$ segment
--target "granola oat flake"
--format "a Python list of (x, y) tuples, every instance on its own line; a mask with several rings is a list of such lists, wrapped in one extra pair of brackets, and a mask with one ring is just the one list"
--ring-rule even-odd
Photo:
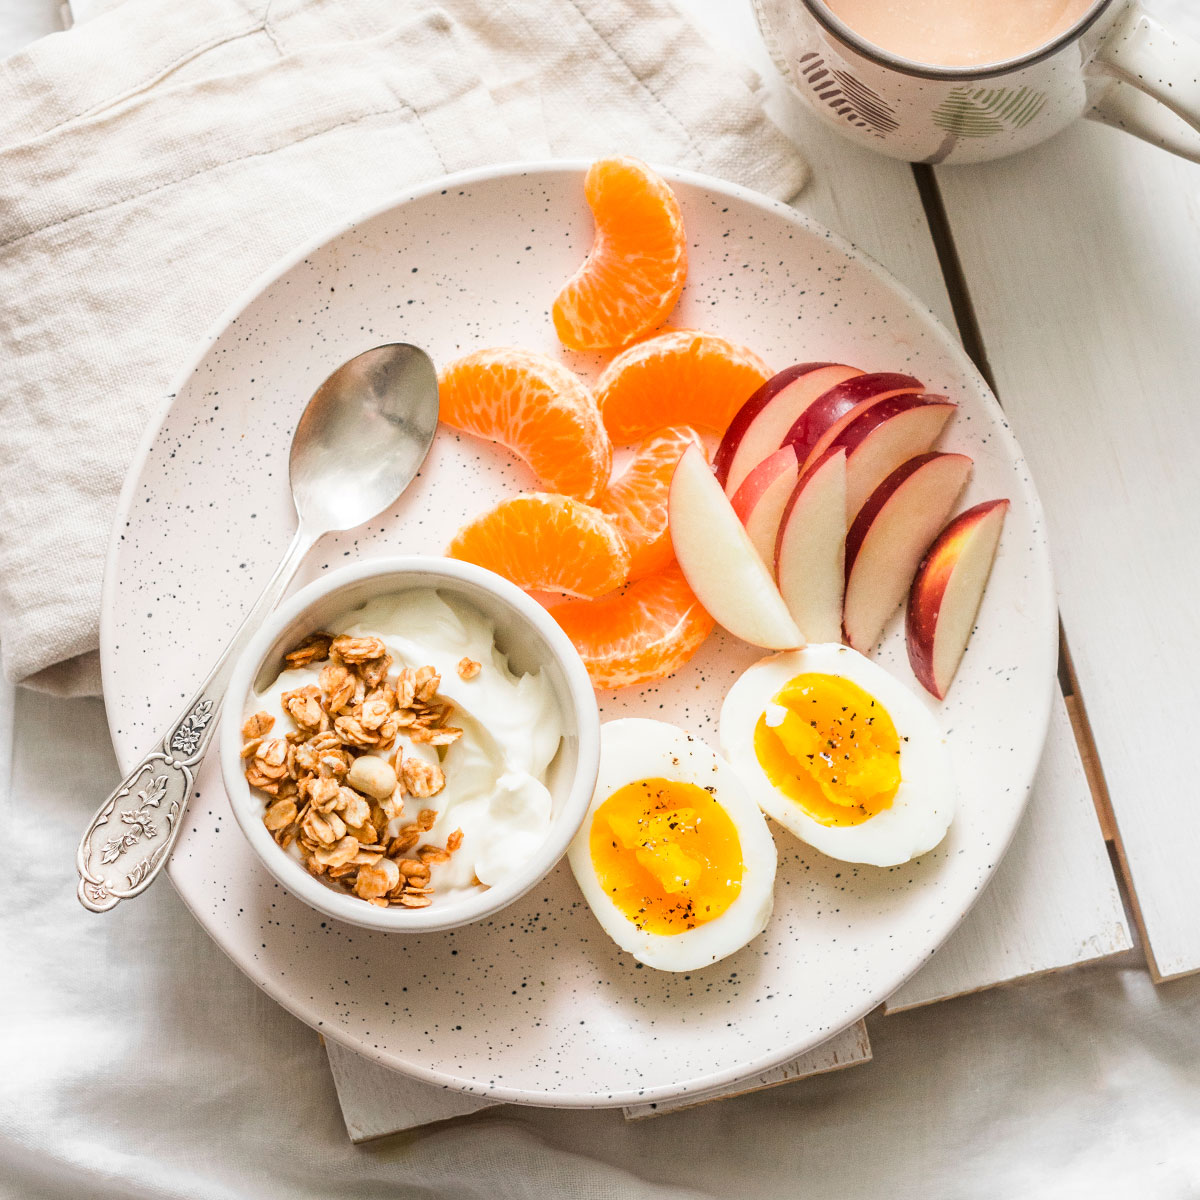
[(281, 660), (279, 674), (268, 687), (248, 697), (243, 715), (243, 760), (246, 779), (263, 801), (263, 821), (277, 843), (325, 883), (377, 906), (426, 907), (455, 892), (501, 883), (523, 865), (546, 837), (552, 806), (545, 779), (562, 737), (561, 719), (545, 674), (514, 672), (496, 645), (494, 624), (464, 601), (427, 588), (381, 596), (298, 639)]

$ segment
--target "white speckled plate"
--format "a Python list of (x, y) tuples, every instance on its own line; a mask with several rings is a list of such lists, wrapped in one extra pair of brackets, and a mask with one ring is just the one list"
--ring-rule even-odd
[[(955, 342), (923, 306), (857, 251), (782, 205), (713, 180), (673, 174), (690, 235), (691, 275), (673, 323), (709, 329), (749, 345), (776, 367), (815, 358), (912, 373), (962, 405), (944, 443), (974, 456), (977, 470), (964, 504), (1005, 494), (1014, 500), (979, 626), (948, 703), (941, 707), (960, 788), (961, 813), (945, 843), (919, 862), (895, 869), (857, 868), (827, 859), (776, 830), (780, 861), (774, 917), (763, 936), (724, 963), (683, 976), (645, 970), (615, 948), (585, 908), (566, 864), (497, 919), (450, 933), (409, 937), (365, 932), (323, 918), (289, 896), (257, 864), (235, 824), (211, 754), (169, 870), (174, 884), (207, 931), (262, 989), (326, 1035), (428, 1082), (522, 1103), (592, 1107), (660, 1100), (734, 1081), (798, 1055), (866, 1013), (916, 970), (960, 920), (1000, 859), (1021, 814), (1043, 742), (1055, 669), (1057, 621), (1040, 505), (1000, 410)], [(289, 541), (293, 523), (286, 478), (287, 444), (298, 413), (317, 384), (341, 361), (372, 344), (403, 339), (427, 346), (438, 361), (490, 344), (514, 343), (559, 353), (547, 311), (558, 287), (580, 261), (592, 235), (579, 164), (490, 169), (415, 192), (294, 259), (240, 304), (198, 356), (143, 445), (127, 482), (108, 565), (101, 626), (105, 689), (113, 736), (122, 764), (131, 765), (194, 687)], [(364, 529), (321, 543), (308, 561), (305, 579), (357, 556), (439, 551), (462, 520), (531, 481), (525, 467), (495, 447), (442, 430), (420, 479), (394, 510)], [(685, 670), (655, 689), (604, 696), (604, 716), (645, 715), (673, 721), (715, 742), (714, 722), (724, 690), (758, 652), (718, 632)], [(913, 687), (897, 619), (877, 657)], [(571, 357), (573, 366), (594, 373), (600, 359)]]

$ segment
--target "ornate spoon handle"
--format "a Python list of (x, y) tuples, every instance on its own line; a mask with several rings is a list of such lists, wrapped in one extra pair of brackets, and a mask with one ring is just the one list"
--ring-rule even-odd
[(144, 892), (159, 874), (177, 840), (198, 769), (212, 739), (234, 661), (263, 618), (279, 600), (315, 538), (301, 529), (259, 598), (186, 708), (179, 714), (156, 749), (147, 754), (110, 795), (94, 816), (78, 847), (76, 864), (79, 876), (77, 894), (85, 909), (102, 913)]
[(159, 749), (147, 755), (102, 805), (85, 833), (77, 853), (77, 867), (80, 877), (77, 893), (82, 904), (95, 913), (109, 910), (122, 900), (136, 897), (151, 884), (176, 841), (194, 782), (194, 774), (210, 742), (220, 708), (221, 688), (202, 688), (184, 714), (174, 724)]

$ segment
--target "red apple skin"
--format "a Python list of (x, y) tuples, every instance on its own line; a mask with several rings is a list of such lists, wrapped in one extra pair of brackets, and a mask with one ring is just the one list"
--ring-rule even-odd
[(783, 474), (797, 471), (799, 464), (793, 447), (785, 446), (776, 451), (751, 471), (731, 498), (731, 503), (740, 520), (745, 524), (763, 493)]
[[(943, 427), (957, 409), (957, 405), (941, 395), (910, 393), (900, 393), (891, 395), (868, 406), (843, 426), (826, 449), (841, 447), (847, 450), (847, 466), (853, 478), (855, 452), (886, 422), (916, 408), (939, 408), (944, 414)], [(851, 508), (848, 515), (851, 524), (857, 512), (851, 499)], [(922, 453), (928, 450), (929, 443), (914, 452)]]
[[(966, 455), (930, 451), (907, 460), (881, 483), (862, 506), (847, 532), (845, 551), (845, 592), (847, 606), (851, 599), (851, 582), (856, 561), (876, 520), (891, 500), (895, 492), (915, 474), (928, 464), (937, 459), (959, 459), (968, 475), (973, 461)], [(870, 646), (857, 644), (848, 622), (844, 626), (845, 641), (865, 654)], [(904, 581), (904, 595), (911, 586), (911, 578)], [(927, 545), (921, 556), (929, 551)], [(936, 535), (931, 534), (930, 545)]]
[(859, 375), (838, 385), (822, 395), (802, 413), (784, 439), (784, 444), (793, 444), (805, 468), (813, 463), (828, 447), (843, 428), (873, 405), (899, 394), (918, 394), (924, 392), (924, 385), (913, 377), (896, 373), (881, 372)]
[(780, 528), (776, 543), (775, 563), (778, 568), (779, 551), (783, 536), (783, 529), (802, 494), (806, 483), (814, 476), (817, 470), (843, 448), (837, 447), (830, 447), (823, 453), (819, 459), (805, 470), (799, 480), (783, 512)]
[(927, 463), (941, 456), (941, 452), (931, 451), (909, 459), (894, 471), (875, 491), (863, 505), (847, 532), (846, 549), (846, 574), (848, 579), (856, 557), (874, 520), (897, 489), (913, 474)]
[(773, 555), (777, 532), (783, 510), (799, 478), (799, 465), (792, 447), (783, 447), (771, 455), (747, 475), (731, 500), (732, 507), (745, 528), (764, 563), (770, 568), (774, 560)]
[(850, 455), (872, 431), (890, 418), (913, 408), (935, 405), (948, 407), (952, 412), (958, 406), (943, 395), (905, 392), (891, 395), (871, 406), (842, 428), (831, 443), (831, 447), (844, 447)]
[(862, 507), (847, 531), (845, 566), (847, 579), (870, 526), (896, 488), (925, 463), (933, 459), (935, 452), (929, 452), (906, 461), (881, 484)]
[(956, 565), (966, 545), (983, 520), (1000, 508), (1006, 513), (1011, 504), (1007, 498), (980, 503), (958, 515), (940, 533), (920, 563), (910, 590), (906, 611), (906, 641), (908, 656), (914, 674), (923, 687), (939, 700), (944, 700), (953, 676), (940, 687), (934, 671), (935, 637), (942, 604)]
[[(775, 399), (799, 380), (818, 371), (844, 372), (847, 378), (863, 374), (860, 369), (829, 362), (810, 362), (796, 364), (781, 371), (768, 380), (745, 402), (732, 419), (723, 436), (713, 459), (713, 469), (719, 482), (729, 491), (728, 485), (730, 470), (746, 435), (756, 420)], [(777, 448), (771, 445), (768, 452)]]

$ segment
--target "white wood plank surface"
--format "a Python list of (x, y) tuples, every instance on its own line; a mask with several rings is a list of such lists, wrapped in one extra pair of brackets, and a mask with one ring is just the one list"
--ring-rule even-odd
[(499, 1102), (437, 1087), (408, 1077), (363, 1056), (333, 1041), (323, 1040), (350, 1141), (357, 1143), (467, 1115), (497, 1106)]
[(815, 1075), (823, 1074), (870, 1062), (871, 1049), (865, 1022), (859, 1021), (815, 1049), (788, 1063), (732, 1087), (697, 1093), (668, 1102), (642, 1104), (624, 1107), (623, 1112), (627, 1120), (639, 1120), (680, 1111), (710, 1102), (734, 1097), (797, 1081)]
[[(350, 1141), (357, 1143), (498, 1107), (500, 1102), (443, 1089), (407, 1077), (334, 1043), (326, 1040), (325, 1045)], [(790, 1062), (762, 1074), (722, 1088), (699, 1092), (669, 1103), (628, 1106), (623, 1111), (628, 1120), (642, 1119), (721, 1099), (741, 1095), (870, 1061), (871, 1051), (865, 1024), (859, 1021), (824, 1044)]]
[(1200, 802), (1186, 734), (1200, 709), (1200, 626), (1195, 611), (1200, 582), (1200, 407), (1195, 394), (1200, 371), (1200, 169), (1111, 129), (1081, 123), (1045, 145), (1013, 159), (968, 169), (940, 169), (938, 178), (997, 384), (1046, 503), (1065, 628), (1109, 796), (1153, 971), (1160, 980), (1200, 970), (1200, 870)]
[(1132, 947), (1120, 894), (1080, 759), (1074, 748), (1067, 710), (1059, 695), (1054, 706), (1051, 731), (1025, 819), (1017, 830), (1013, 845), (970, 915), (921, 971), (887, 1001), (887, 1012), (896, 1012), (1002, 983), (1107, 957)]

